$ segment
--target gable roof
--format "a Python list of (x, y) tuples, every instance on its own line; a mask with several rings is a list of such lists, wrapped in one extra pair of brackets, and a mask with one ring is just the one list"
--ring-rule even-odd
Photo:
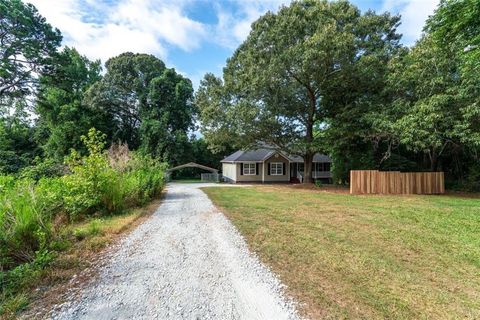
[(188, 163), (171, 168), (170, 168), (165, 171), (169, 172), (189, 167), (190, 168), (199, 168), (204, 170), (213, 172), (214, 173), (218, 173), (219, 170), (214, 168), (209, 167), (192, 162), (190, 162)]
[(222, 162), (231, 162), (252, 161), (262, 161), (267, 158), (275, 152), (274, 150), (266, 149), (258, 149), (254, 150), (246, 151), (239, 150), (223, 159)]
[[(303, 162), (303, 158), (300, 156), (288, 156), (281, 152), (274, 150), (261, 148), (263, 149), (259, 149), (246, 151), (239, 150), (223, 159), (221, 162), (260, 162), (265, 160), (277, 152), (292, 162)], [(318, 153), (317, 152), (314, 156), (313, 162), (332, 162), (328, 156)]]

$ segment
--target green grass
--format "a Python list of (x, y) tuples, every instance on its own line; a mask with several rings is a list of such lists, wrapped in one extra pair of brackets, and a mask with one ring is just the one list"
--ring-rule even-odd
[(480, 319), (480, 199), (445, 196), (363, 196), (291, 188), (286, 186), (259, 187), (242, 188), (204, 188), (214, 202), (221, 207), (246, 238), (250, 246), (281, 278), (288, 286), (289, 293), (305, 304), (302, 312), (313, 318), (330, 318), (455, 319), (459, 318)]

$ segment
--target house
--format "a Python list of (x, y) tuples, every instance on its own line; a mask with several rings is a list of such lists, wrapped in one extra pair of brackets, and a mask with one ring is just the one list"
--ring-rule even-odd
[[(228, 156), (221, 161), (222, 165), (222, 172), (224, 181), (233, 183), (242, 182), (302, 182), (304, 175), (304, 161), (302, 157), (298, 156), (291, 156), (279, 151), (268, 149), (257, 149), (249, 151), (238, 151)], [(327, 155), (316, 153), (313, 160), (312, 175), (312, 179), (331, 180), (331, 160)]]

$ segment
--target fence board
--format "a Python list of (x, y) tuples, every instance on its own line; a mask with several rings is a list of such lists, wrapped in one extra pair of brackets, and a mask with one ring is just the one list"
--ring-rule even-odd
[(355, 194), (442, 194), (445, 192), (444, 181), (444, 172), (410, 172), (367, 170), (350, 170), (350, 193)]

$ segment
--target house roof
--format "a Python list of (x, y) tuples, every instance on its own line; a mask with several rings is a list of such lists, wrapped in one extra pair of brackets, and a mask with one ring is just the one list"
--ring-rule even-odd
[[(317, 153), (314, 155), (313, 162), (332, 162), (331, 158), (328, 156), (323, 154)], [(299, 156), (290, 156), (290, 161), (293, 162), (304, 162), (303, 157)]]
[[(270, 149), (257, 149), (253, 150), (245, 151), (239, 150), (223, 159), (221, 162), (258, 162), (263, 161), (267, 159), (278, 151)], [(328, 156), (318, 153), (317, 152), (314, 156), (313, 162), (331, 162), (331, 160)], [(287, 158), (292, 162), (303, 162), (303, 158), (300, 156), (286, 156), (283, 152), (278, 152)]]
[(223, 159), (222, 162), (231, 162), (252, 161), (262, 161), (267, 158), (275, 152), (274, 150), (266, 149), (258, 149), (254, 150), (246, 151), (239, 150)]

